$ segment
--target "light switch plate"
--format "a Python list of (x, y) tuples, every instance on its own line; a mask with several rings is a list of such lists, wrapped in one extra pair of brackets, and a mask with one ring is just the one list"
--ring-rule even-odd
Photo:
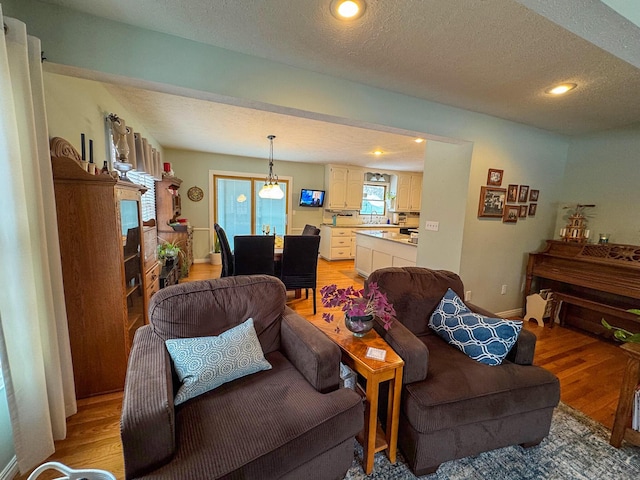
[(438, 231), (439, 229), (439, 222), (437, 221), (426, 221), (425, 225), (425, 229), (431, 231)]

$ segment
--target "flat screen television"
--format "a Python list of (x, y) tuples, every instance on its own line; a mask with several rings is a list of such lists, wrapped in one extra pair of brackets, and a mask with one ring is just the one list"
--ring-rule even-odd
[(325, 191), (321, 190), (305, 189), (301, 189), (300, 200), (300, 206), (313, 207), (322, 207), (324, 202)]

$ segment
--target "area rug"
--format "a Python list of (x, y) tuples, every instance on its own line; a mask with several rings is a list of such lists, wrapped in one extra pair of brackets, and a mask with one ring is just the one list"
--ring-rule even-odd
[(477, 456), (443, 463), (434, 474), (415, 478), (399, 453), (397, 464), (390, 464), (384, 452), (376, 453), (373, 473), (367, 477), (362, 468), (362, 449), (357, 442), (353, 463), (344, 480), (406, 480), (418, 478), (433, 480), (512, 480), (520, 479), (587, 480), (640, 480), (640, 448), (624, 443), (622, 449), (616, 449), (609, 444), (610, 431), (571, 407), (561, 403), (554, 412), (550, 434), (540, 445), (526, 449), (519, 446), (512, 446), (484, 453)]

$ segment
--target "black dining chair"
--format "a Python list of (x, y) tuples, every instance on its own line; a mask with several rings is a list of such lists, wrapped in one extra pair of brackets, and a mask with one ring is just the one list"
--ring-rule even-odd
[(214, 229), (220, 241), (221, 250), (222, 268), (221, 277), (226, 277), (234, 275), (234, 261), (233, 254), (230, 247), (226, 234), (224, 230), (219, 224), (215, 223), (214, 225)]
[(306, 224), (302, 232), (302, 235), (319, 235), (321, 230), (314, 225)]
[(313, 313), (316, 314), (316, 297), (317, 267), (320, 239), (320, 235), (285, 235), (284, 240), (280, 278), (285, 285), (287, 290), (292, 290), (305, 289), (306, 298), (308, 298), (308, 290), (312, 288), (313, 298)]
[(234, 237), (234, 276), (241, 275), (263, 274), (274, 275), (274, 252), (275, 236), (267, 235), (240, 235)]

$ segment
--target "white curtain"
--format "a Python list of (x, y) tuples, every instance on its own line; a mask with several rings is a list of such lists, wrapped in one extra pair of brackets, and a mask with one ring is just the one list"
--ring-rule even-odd
[(16, 455), (20, 471), (25, 472), (45, 460), (54, 450), (54, 440), (64, 438), (66, 434), (66, 417), (76, 412), (75, 394), (65, 308), (47, 127), (39, 39), (27, 36), (26, 24), (14, 19), (3, 18), (0, 5), (0, 18), (7, 27), (7, 32), (0, 36), (0, 169), (4, 177), (0, 215), (0, 250), (3, 254), (3, 273), (0, 278), (0, 348), (11, 417)]

